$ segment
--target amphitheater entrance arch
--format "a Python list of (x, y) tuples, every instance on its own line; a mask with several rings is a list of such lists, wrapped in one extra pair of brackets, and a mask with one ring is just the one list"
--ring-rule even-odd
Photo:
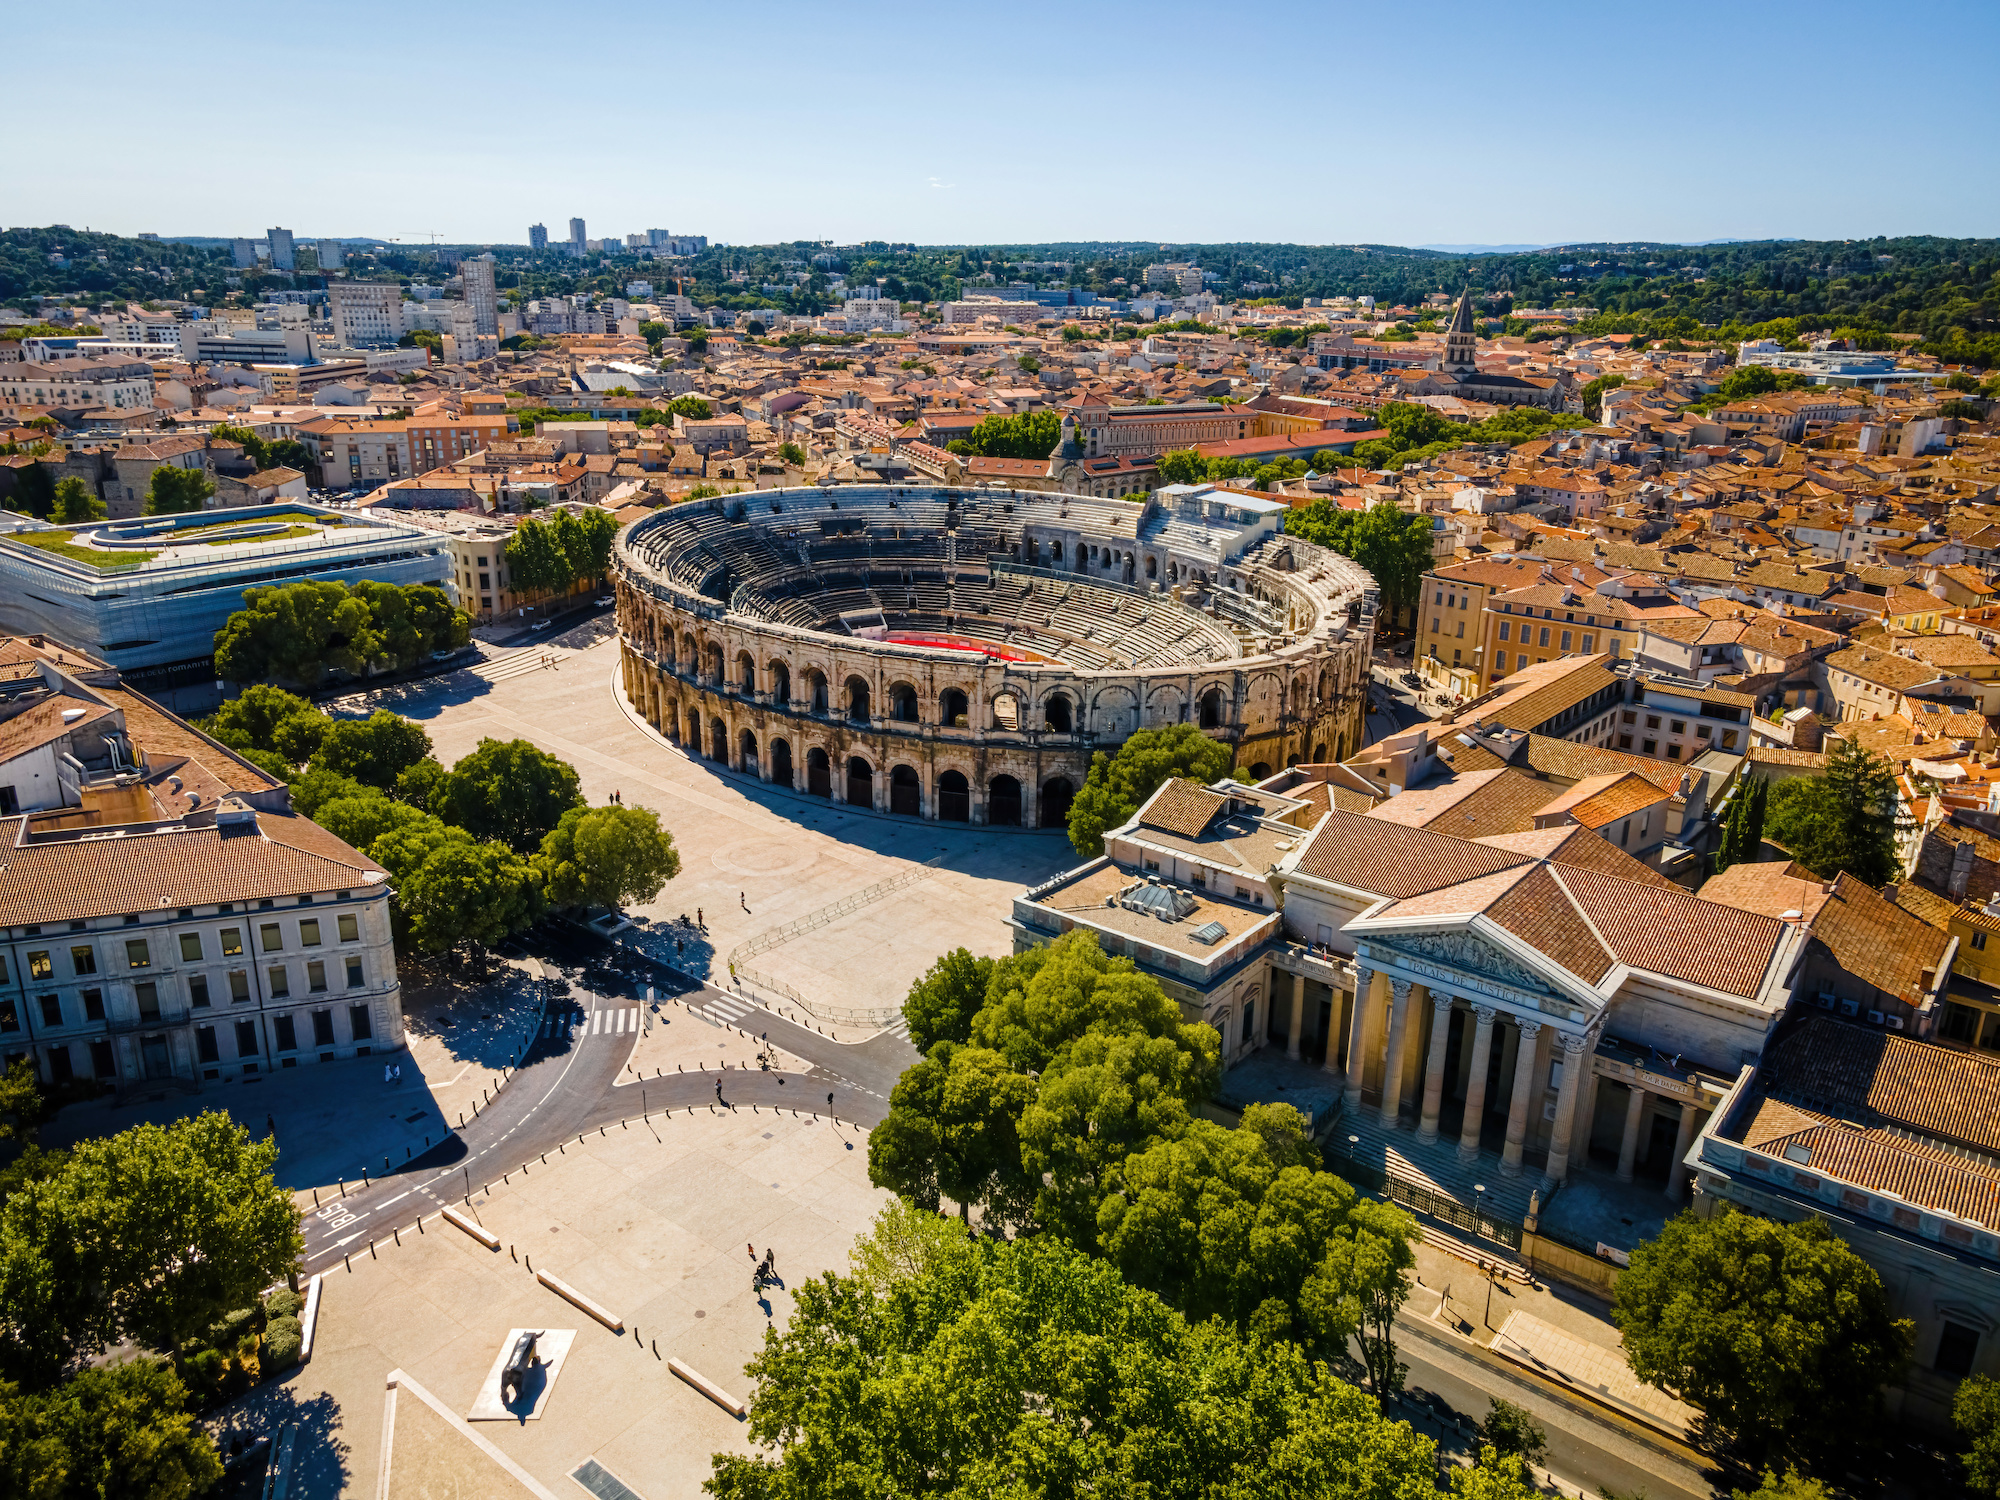
[(740, 769), (754, 774), (758, 769), (758, 743), (755, 733), (747, 728), (739, 732), (738, 741), (740, 760)]
[(773, 660), (768, 667), (768, 678), (771, 688), (771, 700), (774, 705), (783, 706), (790, 702), (791, 694), (790, 674), (787, 664), (781, 660)]
[(1042, 785), (1040, 800), (1040, 826), (1046, 828), (1066, 828), (1068, 815), (1074, 796), (1074, 786), (1067, 777), (1055, 777)]
[(987, 821), (989, 825), (1019, 827), (1022, 820), (1022, 790), (1020, 782), (1012, 776), (1000, 775), (989, 780)]
[(917, 696), (914, 688), (908, 682), (896, 682), (888, 689), (889, 717), (898, 722), (915, 723), (919, 717)]
[(710, 735), (710, 759), (727, 765), (728, 757), (728, 732), (725, 722), (718, 717), (711, 720)]
[(1004, 691), (995, 695), (991, 701), (993, 721), (991, 728), (1018, 731), (1023, 727), (1023, 714), (1018, 696), (1010, 691)]
[(1224, 727), (1225, 701), (1223, 691), (1220, 687), (1211, 687), (1202, 694), (1200, 701), (1199, 728), (1208, 729)]
[(829, 755), (824, 748), (815, 747), (808, 750), (807, 762), (806, 790), (810, 795), (831, 798), (831, 771)]
[(692, 707), (687, 710), (684, 743), (693, 755), (698, 756), (702, 753), (703, 743), (702, 720), (698, 711)]
[(811, 712), (816, 715), (826, 715), (829, 711), (829, 693), (827, 681), (823, 673), (816, 669), (809, 669), (806, 676)]
[(889, 810), (892, 814), (918, 817), (922, 816), (922, 794), (920, 778), (916, 770), (908, 765), (897, 765), (892, 770), (890, 780)]
[(785, 738), (774, 738), (770, 743), (770, 781), (788, 788), (794, 786), (794, 772), (791, 747)]
[(754, 695), (756, 687), (756, 669), (754, 659), (748, 651), (738, 652), (736, 660), (739, 690), (746, 696)]
[(670, 743), (681, 744), (681, 707), (677, 697), (668, 697), (663, 699), (659, 722), (662, 729)]
[(968, 706), (966, 694), (956, 689), (947, 689), (940, 696), (939, 711), (940, 723), (947, 727), (964, 727), (968, 722)]
[(1045, 701), (1043, 715), (1046, 729), (1051, 732), (1066, 734), (1074, 732), (1071, 700), (1058, 692)]
[(939, 776), (937, 786), (937, 816), (940, 821), (970, 822), (970, 786), (964, 774), (955, 770), (947, 770)]
[(725, 681), (725, 660), (722, 648), (719, 644), (710, 644), (706, 649), (704, 663), (708, 679), (719, 687)]
[(870, 717), (870, 692), (868, 684), (860, 677), (850, 677), (845, 684), (845, 704), (847, 716), (851, 722), (866, 723)]
[(846, 800), (849, 804), (865, 808), (872, 808), (874, 802), (873, 785), (873, 771), (868, 762), (860, 757), (850, 757), (847, 764), (847, 777)]
[(1312, 752), (1312, 764), (1326, 764), (1325, 744), (1321, 743), (1313, 745)]
[(1272, 774), (1268, 762), (1258, 761), (1250, 766), (1250, 775), (1253, 781), (1261, 782)]

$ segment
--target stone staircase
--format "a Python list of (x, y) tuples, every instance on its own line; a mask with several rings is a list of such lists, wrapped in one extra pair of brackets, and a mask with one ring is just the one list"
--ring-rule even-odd
[[(1482, 1152), (1470, 1164), (1459, 1161), (1456, 1138), (1442, 1135), (1435, 1143), (1422, 1143), (1412, 1128), (1384, 1129), (1377, 1109), (1365, 1104), (1357, 1114), (1344, 1115), (1331, 1127), (1329, 1144), (1336, 1153), (1353, 1155), (1358, 1162), (1395, 1178), (1445, 1195), (1470, 1208), (1481, 1198), (1486, 1212), (1518, 1221), (1528, 1216), (1530, 1197), (1542, 1182), (1539, 1170), (1530, 1167), (1517, 1177), (1502, 1176), (1499, 1156)], [(1475, 1192), (1475, 1185), (1484, 1185), (1484, 1195)]]

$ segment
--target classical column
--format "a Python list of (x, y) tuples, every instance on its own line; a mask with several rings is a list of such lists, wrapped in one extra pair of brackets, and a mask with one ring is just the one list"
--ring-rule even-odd
[(1305, 1002), (1303, 977), (1296, 975), (1288, 975), (1288, 1031), (1286, 1054), (1289, 1060), (1300, 1061)]
[(1384, 1129), (1396, 1129), (1398, 1124), (1406, 1048), (1410, 1023), (1412, 982), (1403, 980), (1391, 980), (1393, 1000), (1381, 1098), (1380, 1119)]
[(1450, 1021), (1454, 999), (1450, 994), (1432, 990), (1431, 995), (1433, 1014), (1418, 1134), (1420, 1141), (1435, 1142), (1438, 1137), (1438, 1120), (1441, 1107)]
[(1477, 1022), (1467, 1086), (1464, 1117), (1458, 1150), (1462, 1161), (1470, 1162), (1478, 1155), (1496, 1010), (1490, 1006), (1478, 1006), (1475, 1012)]
[(1646, 1092), (1635, 1084), (1631, 1087), (1621, 1143), (1616, 1176), (1619, 1181), (1629, 1183), (1633, 1181), (1638, 1138), (1647, 1096)]
[(1552, 1187), (1565, 1181), (1571, 1147), (1575, 1106), (1583, 1075), (1590, 1067), (1589, 1053), (1591, 1040), (1590, 1036), (1564, 1033), (1560, 1035), (1563, 1069), (1545, 1179)]
[(1350, 1032), (1344, 1090), (1344, 1107), (1351, 1114), (1359, 1111), (1365, 1074), (1365, 1046), (1375, 971), (1365, 966), (1356, 964), (1356, 985), (1350, 1020)]
[(1511, 1177), (1521, 1175), (1531, 1096), (1536, 1092), (1538, 1046), (1542, 1023), (1538, 1021), (1522, 1020), (1517, 1023), (1520, 1034), (1501, 1165), (1502, 1174)]
[(1340, 1050), (1337, 1034), (1340, 1028), (1339, 1010), (1341, 998), (1345, 992), (1330, 986), (1330, 1012), (1326, 1032), (1326, 1053), (1322, 1066), (1323, 1072), (1337, 1076), (1341, 1075)]
[(1689, 1101), (1680, 1104), (1681, 1114), (1665, 1196), (1678, 1205), (1683, 1199), (1687, 1174), (1685, 1160), (1698, 1127), (1697, 1119), (1699, 1112), (1695, 1102)]

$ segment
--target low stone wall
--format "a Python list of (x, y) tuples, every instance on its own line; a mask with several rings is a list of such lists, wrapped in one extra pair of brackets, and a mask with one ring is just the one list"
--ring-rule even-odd
[(1607, 1300), (1611, 1300), (1622, 1268), (1612, 1262), (1560, 1243), (1531, 1230), (1524, 1230), (1521, 1249), (1523, 1259), (1537, 1276), (1556, 1281)]

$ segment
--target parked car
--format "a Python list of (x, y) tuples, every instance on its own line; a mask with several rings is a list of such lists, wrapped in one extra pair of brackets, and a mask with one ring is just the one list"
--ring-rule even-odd
[(549, 629), (553, 622), (548, 620), (541, 620), (532, 624), (530, 628), (532, 632), (541, 632)]
[(598, 607), (611, 607), (615, 605), (615, 596), (605, 596), (597, 599), (596, 603)]

